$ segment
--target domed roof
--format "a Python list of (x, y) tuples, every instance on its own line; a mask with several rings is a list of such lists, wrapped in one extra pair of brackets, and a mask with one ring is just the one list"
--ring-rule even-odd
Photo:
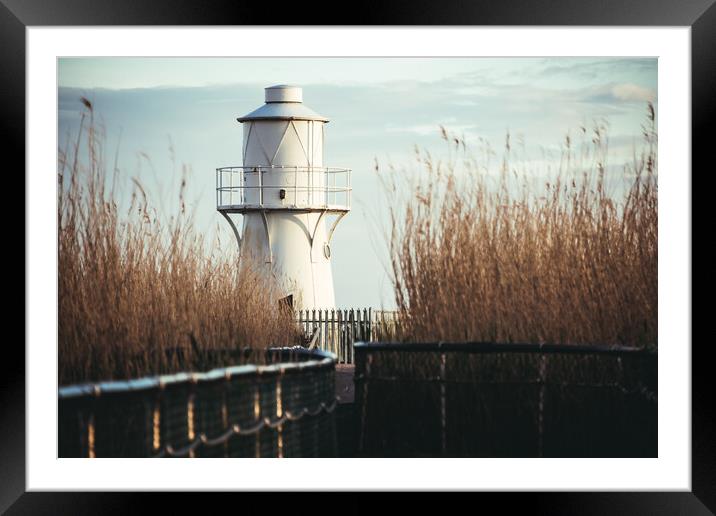
[(256, 120), (313, 120), (317, 121), (328, 122), (329, 119), (317, 113), (306, 106), (302, 102), (302, 90), (299, 86), (285, 85), (278, 85), (265, 88), (265, 104), (257, 109), (242, 117), (236, 119), (241, 122)]

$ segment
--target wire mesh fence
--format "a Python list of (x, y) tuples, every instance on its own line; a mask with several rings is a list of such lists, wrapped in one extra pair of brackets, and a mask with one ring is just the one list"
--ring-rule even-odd
[(59, 457), (331, 457), (336, 455), (335, 410), (335, 356), (324, 351), (299, 348), (275, 348), (268, 351), (263, 365), (243, 365), (212, 370), (206, 373), (183, 373), (135, 380), (66, 386), (59, 389), (58, 453)]
[(357, 343), (355, 347), (356, 361), (356, 410), (358, 422), (358, 456), (376, 457), (656, 457), (658, 441), (657, 422), (657, 353), (648, 349), (476, 343), (437, 344)]

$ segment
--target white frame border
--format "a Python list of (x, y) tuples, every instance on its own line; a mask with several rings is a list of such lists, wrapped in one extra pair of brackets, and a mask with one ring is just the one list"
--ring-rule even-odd
[[(689, 27), (654, 28), (550, 27), (274, 28), (233, 28), (117, 27), (107, 28), (27, 27), (27, 64), (26, 203), (28, 269), (27, 273), (26, 414), (27, 490), (103, 490), (368, 489), (587, 490), (691, 490), (690, 190), (691, 186), (691, 31)], [(57, 129), (57, 57), (66, 56), (377, 56), (493, 56), (498, 48), (501, 56), (587, 56), (658, 56), (660, 182), (659, 207), (659, 459), (318, 459), (304, 460), (210, 459), (162, 461), (147, 459), (56, 459), (56, 355), (53, 348), (57, 329), (56, 191)]]

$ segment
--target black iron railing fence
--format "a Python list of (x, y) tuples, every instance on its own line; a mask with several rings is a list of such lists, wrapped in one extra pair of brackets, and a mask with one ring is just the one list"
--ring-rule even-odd
[(658, 445), (657, 418), (657, 355), (655, 351), (631, 348), (549, 345), (470, 343), (411, 344), (401, 343), (357, 343), (355, 347), (356, 369), (355, 373), (359, 456), (402, 457), (438, 456), (513, 457), (656, 457)]
[(323, 309), (301, 310), (296, 313), (296, 321), (309, 339), (315, 338), (314, 344), (317, 348), (329, 351), (337, 355), (337, 362), (341, 364), (352, 364), (354, 360), (353, 346), (354, 342), (361, 341), (388, 340), (395, 337), (398, 311), (376, 310), (369, 308), (362, 309)]
[(335, 411), (335, 356), (324, 351), (299, 348), (275, 348), (267, 351), (266, 365), (245, 365), (212, 370), (206, 373), (184, 373), (126, 381), (67, 386), (59, 388), (59, 409), (58, 448), (60, 457), (327, 457), (336, 456)]

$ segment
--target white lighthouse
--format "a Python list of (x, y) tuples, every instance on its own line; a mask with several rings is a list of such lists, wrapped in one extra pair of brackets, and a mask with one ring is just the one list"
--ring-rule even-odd
[[(328, 119), (316, 113), (302, 103), (302, 88), (294, 86), (281, 85), (265, 88), (265, 105), (238, 119), (243, 125), (242, 165), (217, 169), (217, 209), (229, 222), (238, 240), (242, 264), (249, 260), (257, 262), (276, 278), (294, 309), (334, 308), (335, 301), (331, 263), (331, 239), (338, 223), (350, 211), (350, 169), (324, 167), (324, 133)], [(231, 214), (241, 214), (243, 218), (241, 233)]]

